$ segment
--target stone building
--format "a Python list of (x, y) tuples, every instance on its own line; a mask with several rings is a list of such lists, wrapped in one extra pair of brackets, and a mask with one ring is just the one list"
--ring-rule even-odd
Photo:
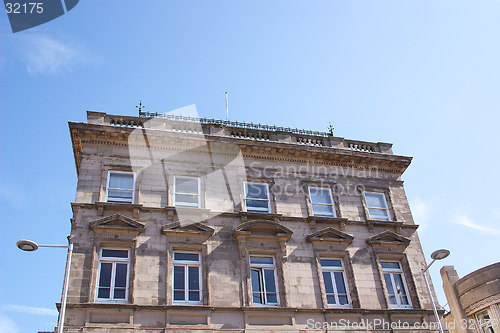
[(443, 282), (443, 286), (450, 310), (443, 318), (443, 323), (451, 333), (491, 333), (500, 332), (500, 262), (475, 270), (461, 279), (453, 266), (445, 266), (441, 268), (441, 275)]
[(431, 302), (420, 271), (426, 264), (400, 177), (411, 162), (411, 157), (393, 155), (390, 144), (349, 140), (326, 133), (263, 125), (157, 114), (141, 113), (139, 117), (120, 116), (88, 111), (86, 123), (69, 122), (78, 180), (69, 240), (74, 244), (65, 327), (67, 332), (301, 332), (350, 329), (392, 331), (399, 322), (402, 332), (411, 328), (421, 331), (435, 330)]

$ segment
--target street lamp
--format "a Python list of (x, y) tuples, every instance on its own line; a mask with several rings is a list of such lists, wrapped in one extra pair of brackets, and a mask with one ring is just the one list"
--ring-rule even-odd
[(431, 258), (433, 259), (429, 265), (424, 269), (422, 269), (422, 273), (431, 301), (433, 308), (434, 314), (436, 318), (440, 332), (440, 333), (444, 333), (440, 320), (436, 307), (434, 300), (432, 296), (429, 284), (427, 279), (426, 274), (427, 271), (430, 267), (436, 260), (440, 260), (446, 258), (450, 253), (450, 251), (446, 249), (440, 249), (435, 251), (431, 254)]
[(16, 242), (16, 246), (21, 250), (30, 252), (35, 251), (40, 247), (65, 248), (69, 249), (68, 250), (66, 265), (66, 270), (63, 283), (63, 291), (61, 303), (61, 308), (58, 323), (58, 333), (63, 333), (66, 305), (68, 289), (68, 281), (70, 272), (72, 252), (73, 252), (73, 245), (70, 241), (68, 245), (46, 245), (38, 244), (32, 241), (28, 240), (21, 240)]

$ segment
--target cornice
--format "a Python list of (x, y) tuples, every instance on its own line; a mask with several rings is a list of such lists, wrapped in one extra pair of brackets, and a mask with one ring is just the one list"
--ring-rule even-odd
[[(189, 134), (184, 133), (154, 130), (148, 130), (148, 135), (155, 134), (159, 136), (176, 140), (192, 140), (199, 141), (203, 139), (209, 142), (222, 142), (236, 144), (240, 146), (244, 157), (249, 158), (297, 163), (309, 163), (313, 162), (335, 166), (365, 169), (374, 167), (382, 171), (402, 174), (411, 162), (412, 157), (373, 152), (365, 152), (336, 147), (325, 147), (309, 146), (297, 143), (269, 141), (259, 141), (243, 138), (220, 136), (205, 134)], [(102, 125), (69, 122), (73, 145), (78, 172), (83, 144), (92, 144), (128, 147), (128, 136), (136, 129)], [(182, 151), (179, 147), (165, 145), (157, 145), (152, 142), (150, 146), (135, 144), (130, 146), (137, 148)], [(101, 139), (89, 138), (91, 134), (100, 134)], [(212, 152), (218, 154), (223, 152)]]

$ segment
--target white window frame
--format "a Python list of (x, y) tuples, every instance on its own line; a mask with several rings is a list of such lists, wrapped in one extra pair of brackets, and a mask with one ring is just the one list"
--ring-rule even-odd
[[(313, 216), (328, 217), (336, 217), (336, 213), (335, 204), (331, 188), (327, 187), (313, 186), (309, 186), (308, 188), (309, 198), (311, 206), (311, 209)], [(327, 190), (329, 194), (332, 203), (330, 204), (318, 203), (314, 203), (312, 199), (311, 190), (312, 189), (316, 189)], [(332, 211), (332, 215), (323, 215), (319, 214), (317, 215), (314, 211), (314, 205), (317, 205), (330, 206)]]
[[(329, 304), (327, 299), (327, 304), (329, 308), (350, 308), (352, 303), (351, 302), (350, 292), (346, 275), (345, 270), (344, 260), (342, 258), (326, 257), (319, 257), (320, 261), (321, 273), (325, 272), (329, 273), (332, 281), (332, 285), (334, 293), (336, 304)], [(346, 289), (347, 304), (340, 304), (339, 298), (338, 291), (334, 275), (335, 272), (341, 272), (343, 277), (345, 291)], [(339, 260), (341, 264), (341, 267), (325, 266), (321, 265), (321, 260)], [(326, 283), (323, 277), (323, 282), (325, 289), (325, 297), (327, 293), (326, 288)]]
[[(203, 284), (202, 275), (202, 255), (200, 252), (176, 250), (172, 252), (172, 304), (198, 305), (203, 304)], [(199, 301), (190, 301), (189, 298), (189, 267), (198, 267), (199, 281)], [(184, 300), (175, 300), (174, 290), (175, 286), (175, 266), (184, 266)], [(188, 254), (194, 254), (198, 255), (198, 261), (180, 260), (175, 260), (175, 253)]]
[[(109, 170), (108, 173), (108, 177), (106, 185), (106, 202), (121, 203), (132, 203), (132, 205), (135, 201), (135, 192), (136, 180), (136, 176), (134, 172), (120, 171), (113, 170)], [(110, 187), (109, 187), (111, 176), (111, 174), (128, 174), (133, 176), (133, 185), (131, 190), (125, 189), (116, 189), (112, 188), (112, 190), (129, 191), (133, 192), (132, 193), (132, 198), (130, 202), (129, 201), (121, 200), (117, 200), (109, 201), (109, 193)]]
[[(253, 212), (271, 213), (271, 202), (270, 198), (269, 185), (268, 183), (250, 182), (244, 182), (244, 187), (243, 185), (244, 193), (244, 198), (245, 208), (247, 212)], [(267, 197), (267, 200), (263, 199), (247, 199), (247, 185), (249, 184), (261, 185), (265, 185)], [(266, 201), (267, 201), (267, 211), (257, 209), (253, 209), (250, 211), (248, 209), (247, 200)]]
[[(200, 208), (201, 206), (201, 184), (200, 179), (199, 177), (181, 176), (174, 176), (174, 184), (173, 188), (174, 192), (173, 194), (174, 200), (174, 206), (183, 207), (189, 207)], [(177, 193), (176, 183), (178, 178), (181, 179), (196, 179), (198, 185), (197, 190), (197, 194), (189, 193)], [(177, 194), (182, 195), (192, 195), (192, 196), (196, 195), (198, 199), (197, 204), (182, 202), (178, 202), (177, 199)]]
[[(250, 273), (250, 298), (254, 306), (280, 306), (279, 287), (278, 283), (277, 272), (276, 261), (273, 255), (252, 255), (254, 254), (248, 256)], [(269, 303), (267, 300), (265, 282), (263, 273), (264, 269), (268, 269), (272, 267), (273, 271), (274, 280), (276, 291), (276, 297), (277, 303)], [(261, 293), (263, 296), (264, 303), (257, 303), (253, 302), (253, 293), (251, 271), (259, 269), (259, 275), (260, 283), (262, 287)], [(274, 264), (251, 264), (251, 257), (261, 257), (272, 258)]]
[[(370, 220), (385, 221), (391, 221), (391, 217), (388, 204), (387, 201), (386, 195), (384, 192), (372, 191), (363, 191), (363, 196), (367, 210), (367, 214), (368, 214)], [(385, 208), (376, 207), (372, 207), (368, 206), (368, 201), (366, 200), (366, 196), (367, 192), (369, 194), (374, 194), (382, 196), (384, 205), (385, 205)], [(387, 219), (373, 218), (370, 213), (370, 209), (372, 209), (385, 210), (387, 214)]]
[[(131, 253), (130, 249), (124, 248), (104, 247), (99, 249), (99, 256), (97, 278), (95, 295), (95, 299), (99, 302), (122, 303), (127, 303), (128, 301), (129, 288), (130, 266), (131, 262), (130, 257)], [(126, 281), (125, 294), (125, 299), (114, 299), (114, 288), (116, 273), (116, 263), (127, 263)], [(112, 265), (111, 273), (110, 290), (110, 298), (99, 298), (100, 279), (101, 275), (101, 269), (102, 263), (111, 263)], [(102, 257), (103, 250), (114, 250), (127, 251), (127, 258), (111, 257)]]
[[(495, 333), (495, 331), (492, 319), (490, 313), (487, 308), (486, 308), (475, 315), (477, 322), (479, 330), (479, 332), (484, 333)], [(489, 318), (490, 319), (486, 320), (483, 319), (486, 314)]]
[[(401, 261), (395, 260), (380, 260), (380, 266), (382, 269), (382, 274), (385, 283), (385, 274), (390, 274), (391, 284), (393, 289), (397, 304), (391, 304), (390, 299), (389, 291), (386, 284), (386, 291), (387, 293), (389, 306), (393, 308), (412, 308), (412, 304), (410, 295), (405, 276), (403, 270)], [(408, 301), (408, 304), (403, 304), (400, 296), (397, 292), (396, 284), (394, 276), (396, 274), (400, 274), (403, 282), (403, 286), (406, 297)], [(399, 267), (398, 269), (386, 268), (382, 268), (382, 263), (398, 263)]]

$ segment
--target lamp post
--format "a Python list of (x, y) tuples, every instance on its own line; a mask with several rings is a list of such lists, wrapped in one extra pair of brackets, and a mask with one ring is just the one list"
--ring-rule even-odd
[(63, 333), (66, 305), (68, 289), (68, 281), (70, 272), (72, 252), (73, 252), (73, 245), (70, 241), (68, 245), (46, 245), (38, 244), (32, 241), (28, 240), (21, 240), (16, 243), (17, 247), (22, 250), (31, 252), (36, 250), (40, 247), (59, 248), (67, 248), (68, 250), (67, 258), (66, 263), (66, 269), (63, 284), (63, 292), (61, 302), (61, 308), (59, 316), (57, 333)]
[(440, 249), (435, 251), (431, 254), (431, 258), (433, 259), (429, 265), (424, 269), (422, 269), (422, 273), (431, 301), (433, 308), (434, 314), (436, 318), (440, 332), (440, 333), (444, 333), (436, 307), (430, 288), (426, 275), (427, 271), (430, 267), (436, 260), (440, 260), (446, 258), (450, 253), (450, 251), (446, 249)]

